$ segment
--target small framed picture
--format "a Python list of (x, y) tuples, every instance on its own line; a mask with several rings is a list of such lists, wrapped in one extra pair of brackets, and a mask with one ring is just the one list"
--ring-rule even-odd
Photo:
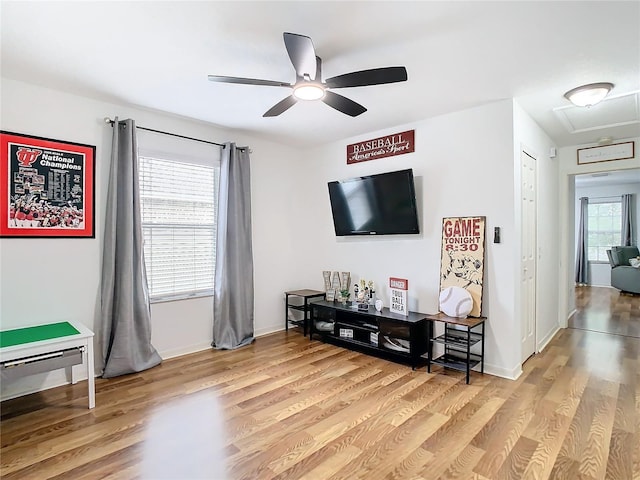
[(4, 131), (0, 131), (0, 237), (69, 238), (95, 238), (94, 221), (95, 146)]
[(617, 160), (631, 159), (634, 158), (634, 141), (621, 143), (583, 148), (577, 150), (577, 165), (594, 163)]

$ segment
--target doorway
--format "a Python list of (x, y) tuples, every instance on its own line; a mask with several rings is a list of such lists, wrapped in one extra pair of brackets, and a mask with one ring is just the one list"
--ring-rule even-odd
[(521, 227), (522, 234), (521, 255), (521, 292), (522, 296), (521, 307), (521, 355), (521, 359), (523, 363), (536, 352), (536, 290), (537, 230), (537, 163), (535, 158), (523, 150), (521, 154)]

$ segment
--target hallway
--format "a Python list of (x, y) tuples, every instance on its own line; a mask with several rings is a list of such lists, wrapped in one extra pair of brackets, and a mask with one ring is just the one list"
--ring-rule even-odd
[(640, 296), (620, 293), (617, 289), (605, 287), (591, 287), (585, 286), (575, 288), (576, 312), (569, 320), (568, 327), (578, 329), (623, 336), (640, 338)]

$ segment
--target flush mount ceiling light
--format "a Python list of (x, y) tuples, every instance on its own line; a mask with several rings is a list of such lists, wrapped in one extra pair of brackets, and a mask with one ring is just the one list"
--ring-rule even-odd
[(576, 106), (587, 107), (595, 105), (604, 99), (614, 86), (612, 83), (606, 82), (602, 82), (598, 83), (593, 83), (577, 87), (565, 93), (564, 96)]
[(322, 85), (315, 83), (301, 83), (294, 87), (293, 94), (297, 99), (304, 100), (319, 100), (325, 96), (325, 90)]

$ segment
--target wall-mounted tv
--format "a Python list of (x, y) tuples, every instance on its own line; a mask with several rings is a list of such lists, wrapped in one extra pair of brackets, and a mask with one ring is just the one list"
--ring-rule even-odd
[(412, 169), (403, 170), (330, 182), (328, 184), (329, 194), (336, 236), (363, 235), (418, 234), (419, 229), (413, 173)]

